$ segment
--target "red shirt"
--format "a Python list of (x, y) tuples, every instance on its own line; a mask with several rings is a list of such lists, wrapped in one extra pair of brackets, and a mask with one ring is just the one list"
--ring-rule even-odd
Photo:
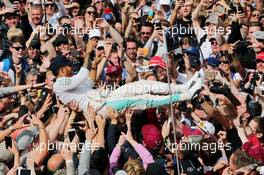
[(248, 135), (248, 139), (249, 141), (243, 144), (242, 148), (243, 148), (245, 152), (246, 152), (251, 156), (256, 159), (263, 162), (264, 164), (264, 144), (260, 142), (258, 138), (253, 134), (249, 136)]

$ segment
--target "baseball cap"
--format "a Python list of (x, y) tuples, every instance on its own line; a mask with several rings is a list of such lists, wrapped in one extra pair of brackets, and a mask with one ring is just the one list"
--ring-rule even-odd
[(17, 135), (16, 140), (18, 150), (26, 150), (31, 144), (34, 140), (34, 139), (38, 133), (38, 129), (35, 127), (31, 127), (23, 130)]
[(215, 128), (213, 124), (207, 121), (202, 121), (198, 122), (194, 121), (195, 124), (201, 129), (208, 134), (214, 135), (215, 133)]
[(63, 55), (59, 55), (52, 59), (50, 66), (50, 68), (49, 68), (55, 76), (57, 74), (59, 69), (62, 67), (66, 66), (70, 66), (72, 65), (70, 60), (69, 60)]
[(264, 31), (255, 31), (253, 34), (253, 35), (256, 39), (263, 40), (264, 40)]
[(209, 24), (208, 23), (217, 25), (219, 21), (218, 20), (218, 16), (214, 13), (210, 13), (206, 20), (205, 24)]
[(146, 145), (147, 148), (152, 149), (158, 148), (162, 143), (163, 138), (162, 137), (161, 133), (157, 128), (155, 125), (153, 125), (147, 124), (149, 125), (144, 125), (142, 128), (142, 130), (143, 140)]
[(33, 48), (39, 50), (40, 50), (41, 45), (39, 41), (35, 39), (33, 39), (30, 44), (29, 47), (29, 48)]
[(171, 1), (170, 3), (170, 0), (160, 0), (159, 3), (161, 5), (170, 5)]
[(164, 60), (162, 58), (158, 56), (155, 56), (151, 58), (150, 61), (149, 66), (159, 66), (165, 69), (166, 69), (166, 64)]
[(200, 57), (199, 50), (197, 48), (193, 47), (190, 47), (186, 49), (185, 52), (186, 53), (190, 55), (191, 55), (195, 56), (199, 58)]
[(207, 60), (208, 65), (212, 66), (213, 67), (218, 67), (221, 63), (219, 60), (214, 57), (209, 57)]
[(92, 29), (91, 31), (90, 29), (89, 36), (90, 40), (91, 39), (95, 37), (100, 38), (101, 38), (101, 33), (99, 29)]
[(55, 40), (54, 39), (53, 45), (56, 46), (61, 46), (59, 45), (66, 43), (64, 44), (69, 44), (69, 42), (67, 36), (63, 35), (64, 34), (59, 34)]
[(107, 67), (106, 72), (106, 76), (108, 74), (112, 74), (121, 75), (123, 71), (122, 68), (122, 67), (114, 65), (111, 65)]
[(104, 47), (103, 48), (105, 47), (104, 41), (101, 40), (99, 41), (98, 42), (96, 49)]
[(256, 60), (259, 61), (257, 60), (264, 61), (264, 52), (260, 52), (260, 53), (256, 55)]
[(81, 7), (80, 6), (77, 2), (73, 2), (67, 5), (63, 5), (66, 6), (64, 7), (68, 9), (76, 7), (77, 8)]

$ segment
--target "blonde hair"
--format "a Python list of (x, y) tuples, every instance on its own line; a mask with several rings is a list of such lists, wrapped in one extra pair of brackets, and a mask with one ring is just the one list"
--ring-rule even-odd
[(8, 40), (10, 41), (12, 37), (13, 38), (15, 36), (17, 36), (23, 38), (23, 31), (20, 29), (16, 28), (12, 28), (8, 30), (7, 35)]
[(125, 164), (123, 168), (127, 173), (129, 175), (144, 175), (145, 171), (141, 162), (142, 161), (136, 160), (128, 160)]

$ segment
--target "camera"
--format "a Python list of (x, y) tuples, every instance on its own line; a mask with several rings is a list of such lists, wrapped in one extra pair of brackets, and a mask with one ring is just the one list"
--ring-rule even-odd
[(157, 22), (154, 22), (155, 29), (158, 30), (162, 29), (162, 26), (160, 21), (155, 21)]
[(236, 106), (237, 106), (241, 105), (240, 101), (235, 97), (231, 91), (231, 90), (227, 85), (223, 85), (219, 82), (213, 82), (211, 87), (209, 88), (210, 90), (210, 92), (217, 94), (221, 94), (225, 96)]
[(260, 77), (262, 76), (261, 73), (257, 72), (254, 72), (252, 79), (250, 81), (250, 85), (249, 86), (245, 91), (250, 94), (253, 95), (256, 87), (257, 85), (257, 83), (255, 82), (259, 81)]
[(86, 32), (83, 36), (83, 41), (86, 43), (88, 43), (89, 39), (89, 36)]

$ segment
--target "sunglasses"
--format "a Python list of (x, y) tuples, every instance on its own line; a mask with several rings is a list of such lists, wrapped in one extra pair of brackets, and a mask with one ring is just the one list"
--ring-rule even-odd
[(226, 64), (230, 64), (232, 62), (228, 61), (224, 60), (225, 61), (220, 61), (221, 63)]
[(212, 41), (211, 44), (212, 45), (216, 45), (219, 44), (215, 41)]
[(141, 35), (150, 35), (152, 33), (148, 32), (141, 32)]
[(252, 14), (251, 17), (259, 17), (261, 15), (259, 14)]
[(86, 13), (90, 15), (93, 14), (95, 15), (97, 13), (94, 11), (86, 11)]
[(50, 7), (48, 6), (53, 7), (56, 5), (54, 4), (45, 4), (45, 7)]
[(23, 47), (11, 47), (13, 48), (17, 51), (19, 51), (21, 48), (21, 50), (25, 50), (25, 46), (21, 46)]

